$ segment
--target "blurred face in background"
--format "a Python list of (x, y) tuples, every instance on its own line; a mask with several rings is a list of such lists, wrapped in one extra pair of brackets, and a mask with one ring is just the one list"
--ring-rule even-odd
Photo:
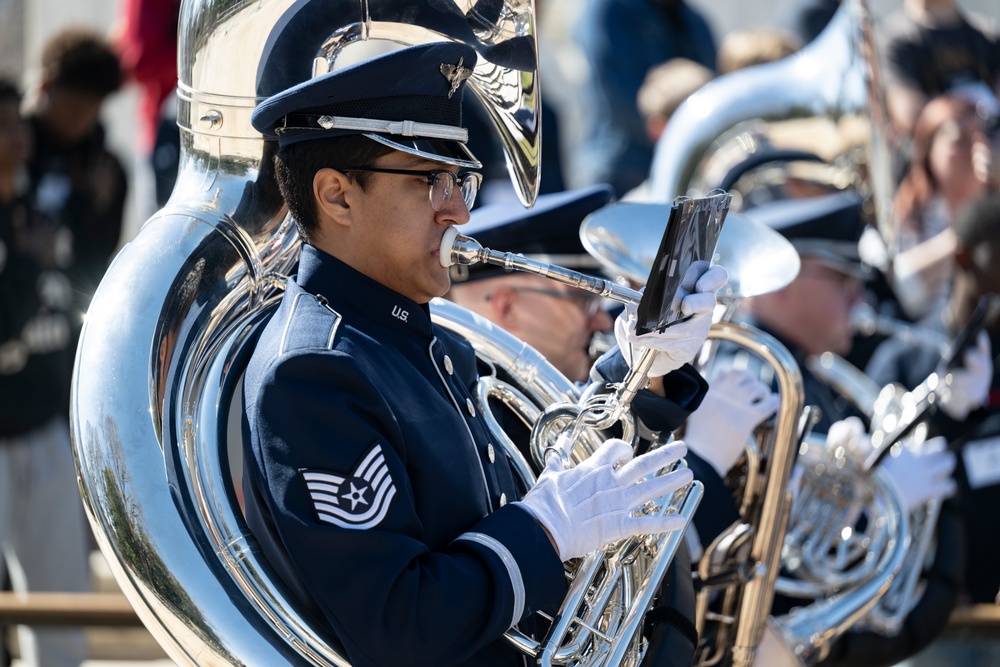
[(61, 86), (50, 85), (45, 88), (43, 97), (39, 106), (39, 116), (49, 132), (61, 142), (68, 145), (76, 144), (82, 140), (92, 131), (99, 121), (103, 98), (99, 95)]
[(512, 274), (454, 286), (448, 297), (461, 305), (482, 315), (533, 347), (570, 380), (581, 383), (587, 379), (593, 360), (590, 355), (590, 342), (595, 333), (609, 330), (613, 323), (608, 313), (602, 308), (603, 300), (589, 293), (574, 289), (543, 277), (525, 274)]
[(18, 101), (14, 98), (4, 99), (0, 97), (0, 172), (9, 173), (17, 170), (25, 163), (28, 157), (30, 147), (28, 126), (20, 114)]
[(965, 199), (970, 199), (985, 193), (986, 179), (980, 168), (977, 172), (975, 165), (976, 159), (982, 160), (983, 151), (988, 155), (990, 151), (982, 126), (982, 120), (973, 113), (966, 111), (943, 122), (935, 132), (928, 151), (928, 160), (929, 170), (942, 193)]
[(832, 352), (843, 356), (851, 350), (853, 332), (850, 315), (852, 310), (863, 298), (863, 285), (858, 277), (816, 257), (806, 255), (801, 258), (801, 269), (796, 279), (782, 290), (754, 298), (751, 303), (752, 310), (762, 324), (810, 355)]

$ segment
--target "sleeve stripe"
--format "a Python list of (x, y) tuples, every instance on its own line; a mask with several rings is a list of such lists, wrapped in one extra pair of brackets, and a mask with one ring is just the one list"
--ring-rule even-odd
[(525, 593), (523, 580), (517, 561), (510, 552), (501, 542), (486, 534), (475, 532), (468, 532), (458, 537), (455, 541), (466, 540), (485, 546), (496, 554), (507, 569), (513, 591), (514, 600), (512, 620), (509, 627), (513, 627), (520, 619), (524, 612), (525, 600)]
[(303, 478), (308, 482), (323, 482), (337, 486), (339, 486), (346, 479), (343, 477), (324, 473), (304, 471), (303, 474)]

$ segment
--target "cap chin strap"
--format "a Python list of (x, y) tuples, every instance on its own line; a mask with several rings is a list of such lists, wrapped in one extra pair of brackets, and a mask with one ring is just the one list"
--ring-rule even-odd
[(328, 130), (338, 129), (371, 133), (380, 133), (410, 137), (419, 137), (443, 139), (464, 142), (468, 141), (468, 132), (466, 128), (438, 124), (424, 123), (409, 120), (401, 121), (393, 121), (323, 115), (316, 118), (316, 123), (321, 127)]

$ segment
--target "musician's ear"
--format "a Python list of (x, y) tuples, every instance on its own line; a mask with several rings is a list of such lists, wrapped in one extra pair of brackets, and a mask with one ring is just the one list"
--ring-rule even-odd
[(514, 310), (515, 291), (509, 285), (499, 285), (489, 296), (489, 300), (490, 310), (495, 321), (505, 328), (510, 328), (511, 324), (511, 316)]
[(958, 268), (964, 271), (968, 271), (974, 267), (974, 261), (972, 257), (972, 254), (969, 249), (960, 245), (955, 248), (954, 259), (955, 263)]

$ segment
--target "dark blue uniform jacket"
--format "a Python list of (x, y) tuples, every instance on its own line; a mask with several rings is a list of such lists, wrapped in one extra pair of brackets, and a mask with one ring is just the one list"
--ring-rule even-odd
[[(331, 627), (353, 665), (520, 665), (523, 660), (500, 636), (533, 610), (558, 605), (566, 591), (564, 567), (539, 524), (515, 501), (522, 494), (499, 447), (491, 439), (473, 391), (478, 375), (473, 351), (465, 340), (431, 323), (428, 307), (406, 299), (311, 246), (303, 246), (298, 275), (289, 279), (283, 300), (261, 335), (245, 376), (245, 491), (247, 520), (269, 561), (296, 596)], [(695, 408), (704, 390), (699, 391), (685, 402)]]

